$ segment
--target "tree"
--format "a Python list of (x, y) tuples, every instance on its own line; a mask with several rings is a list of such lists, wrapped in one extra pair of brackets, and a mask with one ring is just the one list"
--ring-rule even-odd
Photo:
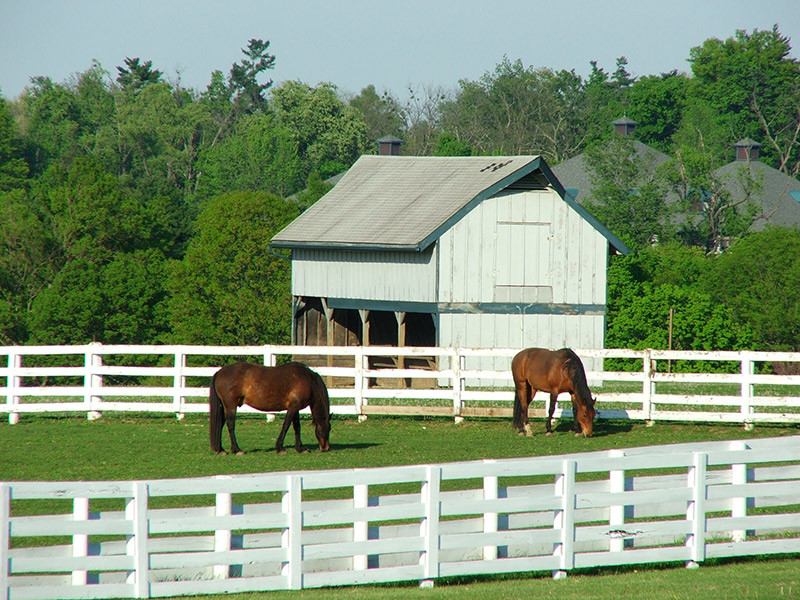
[(373, 85), (369, 85), (361, 90), (360, 94), (350, 99), (349, 105), (359, 111), (362, 115), (367, 128), (366, 134), (369, 141), (374, 141), (388, 135), (392, 135), (402, 139), (406, 126), (403, 110), (396, 98), (386, 90), (380, 96)]
[(274, 68), (276, 57), (268, 52), (270, 42), (255, 38), (249, 40), (247, 49), (241, 49), (246, 58), (233, 64), (226, 79), (221, 71), (212, 72), (211, 81), (201, 99), (202, 103), (210, 110), (215, 126), (210, 142), (212, 147), (226, 136), (237, 119), (245, 115), (260, 111), (266, 110), (268, 105), (265, 93), (272, 85), (272, 80), (260, 84), (258, 78), (267, 70)]
[(236, 131), (214, 147), (207, 148), (199, 160), (198, 169), (202, 173), (197, 187), (197, 196), (202, 199), (236, 191), (261, 191), (286, 196), (298, 190), (303, 184), (303, 170), (295, 139), (288, 129), (279, 125), (272, 113), (256, 113), (242, 118), (237, 125)]
[(303, 164), (301, 182), (313, 171), (318, 171), (323, 179), (335, 175), (351, 166), (360, 156), (368, 151), (367, 127), (359, 111), (345, 104), (338, 96), (335, 86), (325, 83), (313, 87), (298, 81), (289, 81), (272, 91), (271, 106), (279, 125), (289, 131), (295, 141), (298, 155)]
[(766, 162), (788, 174), (796, 173), (800, 163), (800, 145), (797, 140), (800, 129), (800, 61), (790, 56), (791, 48), (788, 37), (781, 35), (776, 24), (770, 31), (755, 30), (751, 33), (738, 29), (734, 36), (723, 41), (715, 38), (708, 39), (702, 45), (691, 49), (689, 58), (694, 76), (690, 88), (691, 96), (709, 105), (718, 120), (729, 133), (730, 144), (742, 138), (766, 139), (763, 158)]
[[(715, 300), (705, 287), (698, 283), (711, 269), (711, 262), (700, 249), (671, 244), (644, 248), (633, 254), (615, 257), (609, 266), (608, 281), (609, 304), (606, 343), (609, 347), (641, 349), (647, 348), (689, 350), (733, 350), (752, 349), (753, 333), (747, 323), (736, 320), (729, 307)], [(670, 310), (673, 314), (670, 345)], [(616, 363), (612, 368), (624, 368)]]
[(28, 176), (28, 165), (22, 157), (18, 139), (16, 138), (14, 124), (8, 109), (8, 104), (5, 99), (0, 98), (0, 193), (8, 191), (22, 186)]
[(133, 58), (126, 57), (124, 60), (125, 67), (117, 66), (118, 75), (117, 82), (124, 91), (134, 93), (138, 92), (146, 86), (152, 84), (160, 82), (163, 74), (161, 71), (152, 68), (152, 61), (148, 61), (141, 63), (139, 57)]
[(173, 264), (168, 281), (170, 294), (169, 313), (173, 341), (179, 343), (236, 345), (279, 344), (289, 342), (291, 327), (290, 268), (289, 261), (272, 253), (268, 247), (270, 238), (299, 214), (295, 205), (276, 196), (257, 192), (237, 192), (212, 198), (197, 220), (196, 233), (183, 260)]
[(118, 253), (106, 264), (80, 258), (68, 262), (49, 287), (36, 298), (30, 318), (31, 342), (43, 344), (80, 344), (95, 341), (106, 344), (152, 344), (162, 341), (167, 329), (166, 312), (163, 305), (167, 297), (162, 282), (166, 279), (164, 256), (157, 249), (130, 253)]
[(586, 159), (591, 171), (592, 195), (584, 204), (602, 223), (627, 243), (636, 248), (644, 247), (656, 241), (664, 242), (673, 236), (666, 199), (666, 182), (660, 175), (653, 157), (638, 153), (633, 138), (629, 136), (614, 135), (605, 143), (586, 150)]
[[(679, 235), (687, 244), (703, 246), (707, 253), (719, 252), (729, 244), (745, 235), (759, 214), (754, 198), (761, 193), (762, 183), (755, 179), (746, 167), (739, 170), (733, 179), (724, 178), (717, 174), (715, 168), (715, 157), (706, 148), (702, 136), (698, 135), (696, 145), (682, 145), (676, 149), (675, 158), (662, 169), (670, 186), (680, 199), (685, 217)], [(742, 194), (735, 195), (731, 192), (736, 186)]]
[(666, 153), (670, 152), (673, 136), (680, 126), (687, 102), (686, 97), (689, 77), (674, 71), (656, 76), (648, 76), (640, 78), (630, 87), (625, 108), (627, 116), (638, 122), (635, 135), (643, 143)]
[(728, 308), (736, 322), (741, 325), (748, 324), (753, 330), (756, 349), (771, 351), (800, 351), (800, 230), (776, 227), (746, 236), (712, 260), (710, 270), (701, 280), (702, 287), (716, 302)]

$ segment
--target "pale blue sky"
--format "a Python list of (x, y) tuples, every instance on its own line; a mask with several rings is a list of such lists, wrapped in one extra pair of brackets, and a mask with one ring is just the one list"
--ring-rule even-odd
[(558, 0), (265, 0), (0, 0), (0, 91), (5, 98), (16, 98), (32, 76), (45, 75), (60, 83), (91, 67), (94, 58), (114, 77), (126, 56), (149, 60), (173, 82), (180, 73), (182, 85), (204, 91), (215, 68), (227, 73), (251, 37), (271, 40), (270, 51), (276, 55), (276, 67), (270, 74), (274, 81), (299, 80), (312, 85), (328, 80), (344, 91), (356, 93), (370, 83), (405, 100), (408, 88), (432, 85), (455, 90), (460, 79), (475, 80), (507, 56), (512, 60), (520, 59), (525, 66), (574, 69), (586, 77), (591, 59), (608, 72), (614, 72), (616, 57), (627, 56), (629, 71), (636, 77), (675, 70), (688, 71), (689, 50), (711, 37), (726, 39), (738, 29), (770, 29), (776, 22), (782, 34), (791, 38), (794, 57), (800, 58), (800, 0)]

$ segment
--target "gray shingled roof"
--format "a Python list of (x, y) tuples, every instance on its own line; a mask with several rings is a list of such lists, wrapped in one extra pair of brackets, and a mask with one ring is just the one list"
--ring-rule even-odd
[(749, 161), (736, 160), (721, 167), (713, 173), (721, 178), (730, 191), (735, 200), (741, 199), (744, 193), (741, 187), (737, 182), (739, 169), (749, 169), (752, 177), (762, 185), (762, 189), (752, 196), (752, 200), (759, 208), (760, 217), (750, 226), (751, 231), (761, 231), (768, 225), (791, 227), (797, 226), (800, 222), (800, 181), (785, 174), (757, 160)]
[[(563, 188), (542, 159), (534, 156), (452, 157), (381, 156), (362, 156), (346, 173), (332, 190), (280, 232), (271, 241), (271, 246), (285, 248), (327, 248), (423, 250), (482, 200), (513, 184), (539, 187), (552, 186), (564, 198)], [(626, 246), (570, 199), (569, 203), (602, 232), (616, 248), (626, 253)]]

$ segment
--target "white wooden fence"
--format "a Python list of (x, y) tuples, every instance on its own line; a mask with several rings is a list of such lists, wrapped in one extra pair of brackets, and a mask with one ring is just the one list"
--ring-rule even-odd
[[(560, 578), (572, 569), (676, 561), (695, 566), (708, 558), (800, 552), (800, 436), (730, 442), (699, 443), (530, 458), (333, 471), (290, 472), (171, 480), (96, 482), (0, 482), (0, 599), (9, 600), (88, 598), (139, 598), (304, 588), (417, 580), (424, 585), (448, 576), (547, 571)], [(44, 500), (62, 507), (47, 514), (29, 505)]]
[[(513, 393), (509, 362), (518, 349), (267, 346), (230, 347), (184, 346), (107, 346), (93, 344), (78, 346), (28, 347), (0, 347), (0, 386), (1, 410), (13, 424), (24, 413), (53, 412), (85, 412), (90, 418), (106, 411), (168, 412), (178, 415), (207, 412), (208, 379), (221, 366), (240, 356), (269, 365), (286, 357), (308, 362), (328, 380), (333, 413), (357, 415), (425, 413), (462, 417), (510, 414)], [(761, 422), (800, 423), (800, 375), (760, 374), (763, 365), (782, 363), (800, 367), (800, 353), (645, 351), (605, 349), (575, 349), (586, 365), (590, 386), (602, 385), (597, 404), (600, 418), (655, 420), (689, 420), (751, 424)], [(674, 372), (671, 366), (687, 362), (728, 364), (730, 373)], [(612, 371), (602, 368), (609, 358), (634, 359), (640, 365), (637, 371)], [(530, 414), (543, 415), (545, 395), (540, 392)]]

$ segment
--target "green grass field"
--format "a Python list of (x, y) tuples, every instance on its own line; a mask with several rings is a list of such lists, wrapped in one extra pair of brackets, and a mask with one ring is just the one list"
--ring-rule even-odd
[[(316, 445), (309, 419), (303, 419), (303, 441), (312, 452), (298, 455), (289, 447), (285, 455), (277, 455), (273, 448), (281, 420), (269, 423), (261, 416), (242, 416), (237, 422), (237, 436), (246, 456), (217, 456), (209, 449), (207, 419), (191, 415), (181, 422), (170, 416), (156, 416), (106, 414), (102, 420), (90, 422), (78, 416), (24, 416), (18, 425), (0, 424), (4, 450), (0, 454), (0, 480), (120, 480), (185, 477), (239, 473), (383, 466), (555, 454), (661, 444), (800, 435), (800, 426), (759, 426), (749, 432), (738, 426), (671, 423), (659, 423), (651, 427), (636, 422), (598, 421), (594, 438), (574, 438), (566, 421), (559, 424), (553, 437), (544, 436), (544, 422), (533, 421), (533, 438), (515, 436), (509, 421), (492, 419), (470, 420), (457, 424), (447, 418), (404, 418), (372, 417), (360, 424), (353, 418), (334, 418), (331, 435), (332, 452), (320, 453)], [(393, 598), (523, 598), (596, 599), (615, 598), (648, 599), (800, 598), (800, 557), (790, 557), (705, 563), (699, 570), (689, 571), (675, 564), (619, 570), (613, 569), (571, 572), (566, 581), (552, 581), (548, 572), (514, 577), (437, 582), (435, 589), (420, 590), (414, 585), (374, 586), (230, 596), (239, 599), (360, 599), (377, 600)], [(223, 433), (224, 446), (228, 446), (227, 434)]]

